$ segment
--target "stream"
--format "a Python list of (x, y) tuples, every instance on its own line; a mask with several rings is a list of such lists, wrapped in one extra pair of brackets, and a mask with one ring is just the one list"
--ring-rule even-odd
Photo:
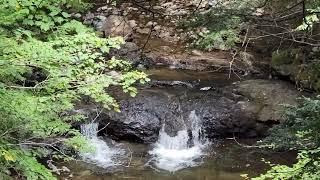
[[(270, 167), (261, 160), (269, 161), (273, 163), (292, 164), (296, 154), (292, 152), (286, 152), (278, 153), (256, 148), (252, 148), (244, 147), (244, 145), (252, 145), (259, 139), (255, 138), (247, 139), (220, 138), (214, 139), (208, 139), (202, 127), (201, 128), (202, 120), (198, 110), (191, 110), (187, 112), (182, 112), (184, 108), (182, 103), (177, 108), (174, 123), (167, 121), (162, 122), (159, 132), (158, 138), (155, 142), (150, 144), (129, 142), (122, 140), (114, 141), (110, 135), (98, 136), (98, 123), (81, 124), (81, 132), (89, 139), (90, 146), (97, 150), (91, 153), (86, 153), (80, 154), (78, 161), (74, 161), (64, 164), (71, 170), (71, 174), (60, 175), (60, 179), (87, 180), (122, 180), (126, 179), (147, 180), (212, 180), (232, 180), (241, 179), (240, 174), (249, 174), (250, 178), (256, 176), (266, 171)], [(194, 91), (205, 93), (211, 89), (220, 88), (233, 83), (239, 80), (238, 78), (225, 74), (210, 72), (197, 72), (186, 70), (173, 70), (165, 68), (155, 68), (147, 71), (152, 81), (165, 86), (160, 92), (172, 93), (174, 86), (183, 85), (176, 90), (183, 94), (183, 89), (191, 89)], [(141, 87), (140, 90), (146, 89), (155, 91), (159, 87)], [(106, 132), (108, 135), (108, 128)]]

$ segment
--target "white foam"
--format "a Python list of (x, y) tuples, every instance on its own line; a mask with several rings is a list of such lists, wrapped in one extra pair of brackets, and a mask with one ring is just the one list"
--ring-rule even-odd
[(152, 157), (151, 161), (157, 168), (165, 170), (172, 172), (189, 167), (197, 166), (201, 163), (200, 158), (205, 154), (204, 149), (207, 145), (206, 141), (202, 138), (201, 133), (201, 129), (200, 125), (199, 118), (195, 113), (195, 111), (192, 111), (189, 116), (189, 120), (191, 121), (192, 140), (189, 136), (187, 130), (178, 131), (176, 136), (172, 137), (165, 132), (164, 125), (159, 134), (159, 138), (153, 149), (149, 153)]
[(89, 163), (95, 164), (96, 165), (100, 167), (106, 168), (118, 165), (120, 165), (120, 163), (116, 161), (117, 157), (118, 157), (125, 154), (124, 150), (120, 149), (121, 148), (114, 147), (110, 148), (106, 142), (98, 137), (97, 135), (98, 131), (98, 124), (96, 123), (90, 123), (92, 124), (87, 124), (81, 125), (81, 131), (83, 135), (87, 137), (89, 145), (93, 148), (94, 152), (86, 153), (82, 153), (80, 154), (83, 160)]

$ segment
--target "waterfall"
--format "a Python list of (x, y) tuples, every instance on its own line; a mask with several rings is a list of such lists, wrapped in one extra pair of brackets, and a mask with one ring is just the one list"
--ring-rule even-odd
[(149, 152), (152, 156), (151, 161), (157, 168), (173, 172), (187, 167), (191, 167), (199, 165), (199, 160), (204, 154), (204, 149), (208, 144), (203, 137), (201, 131), (201, 125), (200, 118), (197, 116), (194, 110), (189, 113), (188, 121), (186, 124), (185, 129), (178, 131), (177, 135), (173, 137), (170, 136), (164, 131), (165, 123), (159, 133), (159, 138), (153, 149)]
[(82, 124), (80, 128), (81, 128), (81, 133), (86, 137), (92, 139), (92, 138), (96, 138), (98, 133), (98, 123), (91, 123), (89, 124)]
[(126, 153), (122, 150), (118, 148), (114, 147), (110, 148), (106, 142), (98, 137), (98, 123), (91, 123), (89, 124), (85, 124), (81, 125), (81, 133), (88, 139), (89, 145), (93, 150), (93, 152), (83, 153), (80, 154), (83, 160), (89, 163), (95, 164), (96, 165), (100, 167), (106, 168), (114, 166), (119, 165), (119, 162), (116, 162), (116, 157), (117, 157)]

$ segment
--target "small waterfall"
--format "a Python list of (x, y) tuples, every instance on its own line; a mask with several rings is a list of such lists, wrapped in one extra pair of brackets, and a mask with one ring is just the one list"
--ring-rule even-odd
[(80, 128), (81, 128), (81, 133), (86, 137), (90, 139), (95, 138), (97, 137), (98, 131), (98, 123), (91, 123), (89, 124), (82, 124)]
[(87, 138), (89, 142), (89, 146), (91, 146), (94, 150), (94, 152), (86, 153), (82, 153), (81, 156), (82, 157), (84, 161), (94, 164), (100, 167), (106, 168), (114, 166), (121, 165), (115, 160), (119, 155), (124, 155), (124, 151), (118, 148), (114, 147), (110, 148), (106, 142), (98, 137), (98, 123), (92, 123), (88, 124), (85, 124), (81, 125), (81, 133)]
[(159, 133), (159, 139), (155, 145), (154, 149), (149, 152), (153, 157), (151, 161), (157, 168), (173, 172), (187, 167), (191, 167), (199, 165), (200, 162), (198, 161), (204, 154), (203, 150), (208, 144), (203, 137), (201, 133), (201, 124), (200, 119), (194, 110), (190, 112), (187, 124), (185, 129), (178, 132), (176, 136), (172, 137), (167, 134), (164, 129), (165, 123)]

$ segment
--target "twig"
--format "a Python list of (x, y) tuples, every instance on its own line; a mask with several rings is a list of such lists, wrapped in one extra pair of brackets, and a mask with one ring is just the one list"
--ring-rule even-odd
[(242, 144), (237, 141), (234, 135), (234, 132), (233, 134), (233, 138), (232, 138), (239, 146), (247, 148), (272, 148), (272, 146), (271, 145), (267, 145), (255, 146), (251, 146)]
[(96, 121), (96, 120), (100, 115), (103, 111), (103, 109), (101, 109), (98, 113), (98, 109), (96, 112), (97, 112), (96, 117), (90, 122), (93, 123)]
[(107, 124), (102, 128), (97, 131), (99, 132), (106, 128), (110, 123), (110, 122)]

